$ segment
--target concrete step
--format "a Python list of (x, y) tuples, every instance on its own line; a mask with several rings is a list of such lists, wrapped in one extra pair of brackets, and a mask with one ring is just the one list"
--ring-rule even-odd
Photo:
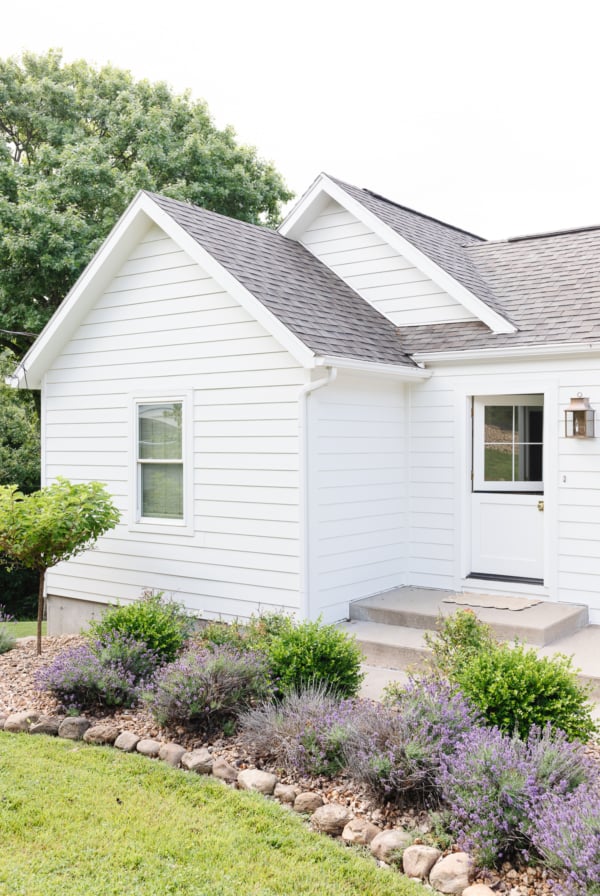
[[(575, 633), (588, 624), (588, 610), (586, 606), (542, 601), (533, 606), (518, 610), (483, 607), (477, 605), (479, 594), (462, 595), (469, 600), (469, 604), (458, 604), (445, 601), (457, 596), (451, 592), (434, 589), (403, 587), (354, 602), (350, 605), (350, 620), (355, 621), (370, 622), (388, 626), (419, 630), (435, 630), (439, 615), (450, 615), (460, 608), (470, 607), (482, 621), (489, 624), (498, 638), (505, 640), (517, 639), (538, 646), (547, 645)], [(484, 594), (484, 602), (489, 598)]]

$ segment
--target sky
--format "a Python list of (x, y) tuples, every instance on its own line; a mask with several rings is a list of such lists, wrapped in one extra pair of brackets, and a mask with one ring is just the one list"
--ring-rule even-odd
[(321, 170), (490, 239), (600, 224), (600, 4), (593, 0), (373, 0), (301, 0), (222, 0), (215, 2), (110, 0), (95, 5), (76, 0), (30, 0), (25, 4), (9, 4), (1, 11), (0, 58), (61, 47), (66, 61), (82, 58), (99, 67), (107, 63), (130, 70), (136, 78), (167, 82), (177, 93), (188, 89), (194, 98), (205, 100), (218, 126), (232, 125), (240, 141), (257, 147), (260, 156), (272, 161), (299, 198)]

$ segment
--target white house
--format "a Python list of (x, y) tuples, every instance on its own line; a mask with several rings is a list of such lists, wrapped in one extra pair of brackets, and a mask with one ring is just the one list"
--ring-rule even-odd
[(485, 591), (589, 604), (591, 621), (600, 622), (600, 440), (565, 431), (565, 412), (576, 395), (600, 409), (600, 227), (491, 242), (321, 174), (276, 233), (145, 192), (138, 195), (16, 371), (15, 385), (42, 389), (43, 482), (62, 474), (74, 481), (105, 481), (122, 514), (120, 525), (89, 552), (54, 569), (47, 578), (50, 630), (71, 629), (102, 602), (135, 599), (144, 588), (162, 589), (207, 617), (244, 617), (259, 610), (286, 609), (308, 618), (345, 619), (349, 602), (406, 584), (465, 591)]

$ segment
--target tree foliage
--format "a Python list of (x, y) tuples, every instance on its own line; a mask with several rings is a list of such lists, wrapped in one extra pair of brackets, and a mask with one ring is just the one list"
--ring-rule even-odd
[(59, 51), (52, 50), (44, 55), (25, 53), (19, 58), (0, 60), (0, 210), (0, 340), (22, 353), (31, 340), (27, 336), (9, 335), (1, 330), (38, 333), (139, 189), (151, 190), (250, 222), (276, 223), (281, 203), (292, 197), (273, 165), (259, 158), (255, 149), (237, 144), (232, 128), (217, 129), (204, 102), (193, 100), (188, 92), (178, 96), (165, 84), (134, 80), (129, 72), (109, 66), (96, 69), (84, 61), (64, 64)]
[(97, 482), (73, 484), (60, 476), (55, 483), (26, 496), (14, 486), (0, 486), (0, 557), (8, 566), (16, 565), (37, 571), (39, 575), (37, 650), (41, 653), (41, 630), (45, 574), (49, 568), (92, 547), (96, 540), (118, 523), (120, 516), (104, 486)]

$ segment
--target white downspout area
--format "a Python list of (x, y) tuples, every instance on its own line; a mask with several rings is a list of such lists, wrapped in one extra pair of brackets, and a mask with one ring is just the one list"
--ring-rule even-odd
[(300, 550), (301, 554), (300, 575), (300, 617), (305, 620), (310, 619), (310, 552), (309, 548), (310, 538), (309, 475), (310, 458), (308, 400), (309, 396), (317, 390), (331, 384), (337, 378), (337, 368), (327, 366), (327, 377), (309, 383), (299, 391), (299, 430), (300, 474)]

